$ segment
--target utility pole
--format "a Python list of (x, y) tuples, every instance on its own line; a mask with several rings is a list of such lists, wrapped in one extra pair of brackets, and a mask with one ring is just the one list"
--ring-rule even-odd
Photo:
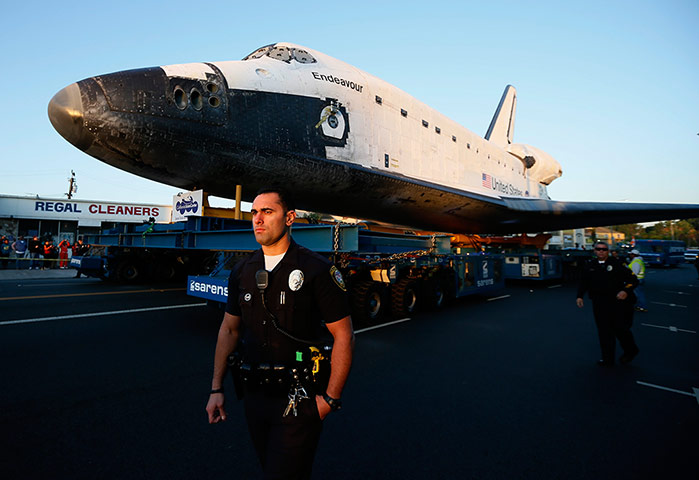
[(612, 248), (614, 248), (614, 230), (613, 226), (611, 226), (609, 227), (610, 233), (610, 243), (609, 247)]
[(669, 223), (670, 223), (671, 237), (672, 240), (675, 240), (674, 231), (674, 225), (672, 220), (670, 220)]
[(73, 194), (77, 192), (77, 185), (75, 176), (75, 172), (71, 169), (71, 177), (67, 180), (69, 180), (69, 184), (68, 193), (64, 194), (66, 195), (68, 199), (71, 199)]

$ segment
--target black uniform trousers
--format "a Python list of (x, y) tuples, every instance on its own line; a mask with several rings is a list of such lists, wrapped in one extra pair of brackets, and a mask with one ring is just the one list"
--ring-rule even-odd
[(618, 339), (624, 354), (629, 355), (635, 355), (638, 351), (631, 329), (633, 319), (634, 303), (629, 301), (620, 301), (615, 298), (593, 299), (593, 311), (598, 333), (602, 357), (603, 361), (613, 363), (615, 358), (615, 351), (616, 339)]
[(263, 479), (268, 480), (279, 480), (283, 479), (294, 480), (310, 479), (313, 462), (322, 429), (322, 422), (319, 416), (314, 393), (308, 393), (309, 398), (298, 402), (296, 416), (291, 412), (287, 417), (282, 416), (289, 402), (288, 396), (270, 395), (258, 390), (250, 391), (246, 389), (244, 400), (246, 418), (250, 435), (263, 471)]

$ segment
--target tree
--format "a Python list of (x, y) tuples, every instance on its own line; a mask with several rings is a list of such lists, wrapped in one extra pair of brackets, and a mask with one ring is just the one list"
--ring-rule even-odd
[(307, 221), (311, 224), (316, 224), (320, 223), (321, 217), (321, 215), (317, 213), (313, 212), (307, 212), (301, 217), (307, 219)]
[(626, 224), (622, 225), (618, 225), (611, 227), (614, 231), (619, 232), (625, 234), (626, 241), (630, 242), (633, 237), (638, 238), (643, 236), (644, 229), (640, 225), (636, 224)]
[(693, 219), (693, 222), (687, 220), (659, 222), (652, 226), (645, 228), (644, 238), (669, 240), (673, 238), (676, 240), (684, 241), (687, 245), (692, 246), (699, 244), (699, 230), (696, 226), (696, 219)]

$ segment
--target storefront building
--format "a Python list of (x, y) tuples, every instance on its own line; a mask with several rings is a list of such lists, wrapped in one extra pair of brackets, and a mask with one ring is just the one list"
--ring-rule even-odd
[(100, 232), (103, 229), (112, 227), (117, 223), (142, 223), (154, 220), (157, 223), (170, 223), (172, 214), (172, 206), (135, 203), (113, 202), (16, 196), (0, 194), (0, 235), (13, 239), (23, 236), (29, 238), (37, 235), (42, 241), (51, 240), (56, 244), (65, 238), (72, 244), (82, 235)]

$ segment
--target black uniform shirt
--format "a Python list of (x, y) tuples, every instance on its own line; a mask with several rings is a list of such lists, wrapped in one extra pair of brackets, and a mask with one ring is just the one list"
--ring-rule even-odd
[(582, 298), (585, 293), (589, 293), (590, 297), (593, 301), (598, 301), (613, 300), (620, 291), (626, 291), (629, 296), (626, 301), (635, 300), (633, 290), (638, 284), (638, 280), (629, 268), (628, 268), (619, 260), (610, 257), (604, 262), (600, 263), (596, 258), (588, 260), (583, 268), (582, 276), (577, 293), (577, 298)]
[(31, 239), (29, 241), (29, 251), (32, 253), (38, 254), (42, 254), (43, 252), (43, 248), (41, 242), (37, 240)]
[[(294, 336), (306, 340), (320, 340), (324, 331), (323, 323), (333, 323), (349, 315), (349, 311), (344, 282), (340, 273), (329, 260), (295, 243), (292, 238), (291, 244), (282, 260), (269, 274), (269, 281), (265, 293), (267, 309), (276, 316), (279, 325)], [(246, 361), (253, 363), (279, 363), (288, 364), (296, 360), (296, 352), (308, 347), (285, 336), (276, 330), (262, 303), (261, 294), (256, 284), (255, 272), (265, 268), (263, 251), (259, 249), (238, 263), (230, 274), (226, 313), (242, 317), (240, 348)]]

